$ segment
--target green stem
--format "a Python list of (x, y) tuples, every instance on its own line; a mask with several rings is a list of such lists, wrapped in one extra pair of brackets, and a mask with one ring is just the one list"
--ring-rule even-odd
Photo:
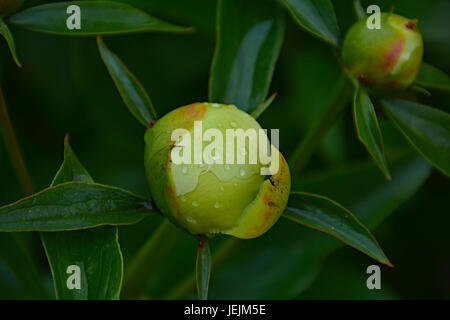
[(4, 137), (5, 143), (12, 162), (16, 172), (17, 176), (24, 191), (27, 195), (32, 194), (34, 189), (21, 152), (11, 122), (7, 109), (2, 89), (0, 87), (0, 123)]
[[(187, 295), (194, 290), (196, 282), (196, 276), (195, 272), (192, 272), (176, 287), (167, 294), (163, 299), (172, 300), (185, 299)], [(215, 255), (213, 255), (212, 268), (215, 268), (222, 263), (225, 259), (234, 249), (239, 243), (239, 239), (235, 238), (230, 238), (224, 241), (224, 242)]]
[(211, 271), (211, 254), (209, 246), (208, 239), (201, 236), (198, 241), (197, 257), (196, 262), (196, 275), (197, 295), (199, 300), (207, 300), (208, 296), (209, 286)]
[(291, 155), (289, 164), (292, 176), (297, 177), (307, 164), (309, 160), (326, 134), (336, 121), (351, 99), (351, 94), (353, 87), (345, 74), (342, 74), (336, 83), (332, 96), (328, 105), (323, 111), (313, 126), (308, 132), (305, 138), (295, 149)]
[(124, 280), (124, 286), (122, 296), (127, 299), (132, 299), (141, 295), (145, 286), (157, 267), (158, 267), (177, 245), (179, 240), (182, 236), (183, 232), (171, 223), (169, 220), (165, 219), (144, 245), (139, 251), (129, 265)]

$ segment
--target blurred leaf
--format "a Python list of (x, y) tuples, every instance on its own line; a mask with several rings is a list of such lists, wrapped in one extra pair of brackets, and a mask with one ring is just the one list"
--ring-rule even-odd
[(366, 17), (366, 13), (362, 5), (360, 0), (354, 0), (353, 3), (355, 13), (358, 18), (358, 19), (362, 19)]
[(264, 0), (220, 0), (217, 9), (217, 38), (216, 48), (212, 64), (209, 85), (209, 101), (235, 105), (250, 113), (259, 105), (264, 102), (268, 92), (276, 61), (280, 52), (284, 31), (284, 15), (279, 5), (275, 2)]
[(145, 126), (148, 126), (152, 121), (158, 119), (152, 103), (147, 93), (141, 84), (137, 79), (117, 56), (109, 50), (100, 36), (97, 36), (97, 42), (98, 48), (102, 58), (125, 104), (130, 111), (136, 118), (140, 122)]
[[(116, 34), (146, 32), (182, 32), (189, 31), (190, 29), (174, 25), (153, 17), (141, 10), (125, 4), (112, 1), (72, 1), (66, 2), (49, 3), (26, 9), (10, 17), (11, 23), (28, 29), (34, 31), (55, 34), (77, 36), (92, 36), (98, 34)], [(70, 30), (67, 25), (68, 20), (72, 13), (67, 13), (68, 7), (74, 5), (79, 6), (81, 14), (81, 22), (80, 29), (74, 29)]]
[(7, 24), (2, 20), (4, 19), (0, 19), (0, 33), (5, 39), (6, 40), (12, 56), (15, 62), (18, 67), (22, 67), (22, 66), (17, 56), (14, 39)]
[[(16, 289), (18, 295), (28, 299), (48, 299), (50, 296), (40, 274), (38, 267), (20, 241), (18, 234), (8, 233), (0, 233), (0, 262), (4, 262), (13, 275), (8, 275), (5, 271), (0, 272), (0, 283), (4, 281), (11, 282), (11, 276), (18, 281), (16, 282), (20, 287)], [(11, 299), (11, 296), (6, 296), (5, 299)]]
[(296, 21), (301, 27), (322, 39), (338, 47), (340, 40), (340, 33), (336, 17), (333, 6), (330, 0), (280, 0), (287, 8), (289, 10)]
[(265, 101), (259, 105), (257, 107), (251, 114), (252, 117), (256, 119), (258, 119), (261, 114), (272, 104), (275, 99), (277, 95), (277, 93), (274, 93)]
[[(210, 299), (288, 299), (296, 297), (312, 283), (319, 273), (323, 262), (328, 254), (343, 245), (335, 239), (307, 228), (300, 231), (299, 226), (282, 218), (271, 230), (257, 239), (241, 240), (222, 236), (210, 240), (224, 242), (221, 246), (227, 250), (213, 250), (213, 263), (214, 273), (210, 283)], [(293, 189), (319, 194), (335, 199), (351, 211), (371, 231), (418, 190), (431, 173), (430, 166), (421, 157), (410, 157), (409, 153), (389, 163), (392, 170), (392, 181), (388, 182), (379, 172), (378, 168), (373, 163), (356, 164), (343, 168), (313, 175), (294, 182)], [(160, 276), (171, 278), (171, 282), (159, 280), (164, 285), (147, 289), (153, 298), (167, 297), (180, 299), (187, 298), (195, 299), (195, 273), (185, 276), (186, 272), (191, 266), (190, 254), (193, 249), (191, 243), (187, 249), (189, 237), (187, 236), (183, 246), (171, 260), (161, 267), (165, 272)], [(218, 244), (211, 243), (211, 247), (215, 248)], [(345, 286), (345, 279), (340, 283)], [(176, 272), (178, 277), (173, 279)]]
[[(214, 267), (214, 275), (211, 279), (210, 299), (287, 299), (295, 297), (309, 286), (317, 276), (325, 257), (341, 245), (337, 240), (308, 229), (299, 232), (298, 227), (289, 221), (281, 220), (268, 232), (259, 239), (239, 241), (223, 263)], [(318, 193), (337, 200), (352, 211), (363, 224), (372, 229), (417, 191), (430, 174), (430, 167), (422, 158), (403, 158), (391, 163), (392, 173), (392, 181), (388, 182), (380, 175), (375, 165), (353, 166), (347, 169), (320, 175), (303, 180), (294, 187), (299, 190)]]
[(341, 73), (336, 81), (332, 91), (329, 94), (331, 97), (326, 105), (320, 112), (312, 123), (312, 125), (308, 130), (303, 140), (301, 140), (289, 155), (289, 165), (292, 177), (298, 177), (307, 164), (309, 160), (319, 146), (323, 139), (332, 127), (338, 120), (340, 116), (351, 100), (352, 88), (347, 76), (343, 73)]
[(147, 216), (150, 212), (145, 206), (145, 200), (125, 190), (115, 187), (98, 184), (81, 182), (67, 182), (47, 189), (8, 205), (0, 207), (0, 231), (58, 231), (84, 229), (106, 225), (123, 225), (137, 223)]
[(381, 132), (373, 105), (370, 98), (365, 89), (360, 87), (355, 91), (354, 104), (354, 117), (359, 139), (365, 146), (377, 165), (381, 170), (388, 180), (390, 180), (390, 174), (385, 159), (383, 141)]
[(354, 215), (339, 204), (325, 197), (309, 193), (299, 192), (293, 192), (290, 196), (288, 206), (283, 216), (295, 222), (320, 231), (330, 234), (348, 245), (366, 254), (372, 258), (388, 266), (392, 265), (382, 250), (375, 238), (365, 226), (361, 224)]
[(205, 239), (200, 239), (198, 244), (196, 266), (196, 277), (197, 295), (199, 300), (207, 300), (210, 280), (211, 270), (211, 254), (208, 241)]
[[(134, 256), (127, 265), (122, 297), (126, 299), (134, 299), (142, 293), (148, 283), (152, 281), (162, 283), (159, 272), (163, 269), (164, 271), (169, 270), (170, 277), (173, 278), (175, 271), (169, 269), (167, 263), (185, 243), (194, 238), (194, 237), (178, 227), (167, 219), (164, 218), (155, 231), (149, 233), (149, 239), (143, 244), (138, 242), (137, 246), (141, 245), (138, 252)], [(190, 251), (185, 250), (181, 252), (194, 256), (194, 250)], [(171, 266), (177, 269), (177, 264)], [(184, 273), (184, 270), (176, 270)]]
[(394, 99), (386, 99), (382, 101), (383, 109), (389, 118), (398, 128), (406, 138), (416, 149), (424, 157), (437, 168), (447, 175), (450, 175), (450, 114), (428, 106), (404, 100)]
[(82, 165), (70, 145), (69, 141), (69, 137), (67, 134), (64, 141), (64, 159), (62, 164), (55, 176), (51, 184), (51, 187), (67, 182), (74, 181), (91, 182), (93, 183), (94, 181), (86, 169)]
[(423, 62), (418, 76), (414, 83), (427, 88), (446, 91), (450, 91), (450, 78), (447, 74), (431, 65), (427, 63)]
[[(88, 230), (56, 232), (47, 232), (41, 233), (41, 237), (52, 273), (57, 299), (69, 300), (78, 299), (119, 299), (123, 270), (123, 262), (118, 239), (118, 227), (105, 226)], [(87, 171), (81, 164), (72, 149), (66, 135), (64, 153), (64, 160), (52, 183), (52, 186), (71, 181), (94, 182)], [(82, 281), (80, 290), (70, 290), (67, 286), (67, 280), (69, 276), (66, 269), (72, 265), (77, 265), (80, 269), (80, 277)]]

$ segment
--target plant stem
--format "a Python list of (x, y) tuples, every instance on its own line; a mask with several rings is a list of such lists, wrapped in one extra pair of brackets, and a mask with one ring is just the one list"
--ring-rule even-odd
[[(194, 289), (196, 281), (195, 282), (196, 277), (195, 272), (192, 272), (175, 288), (168, 293), (163, 299), (172, 300), (185, 299), (188, 294)], [(224, 242), (215, 255), (213, 255), (212, 267), (214, 268), (221, 264), (225, 259), (233, 250), (239, 243), (239, 239), (235, 238), (230, 238), (224, 241)]]
[(32, 194), (34, 189), (21, 152), (18, 144), (17, 139), (12, 126), (5, 101), (2, 89), (0, 87), (0, 123), (4, 137), (5, 143), (13, 165), (15, 169), (17, 176), (24, 191), (27, 195)]
[(307, 164), (309, 160), (326, 134), (336, 121), (351, 99), (352, 86), (345, 74), (342, 74), (336, 83), (328, 106), (324, 109), (319, 117), (304, 139), (295, 149), (291, 155), (289, 163), (292, 176), (297, 177)]
[(211, 271), (211, 254), (209, 246), (208, 239), (201, 236), (198, 241), (197, 257), (196, 262), (196, 275), (197, 295), (199, 300), (207, 300), (208, 296), (209, 286)]
[(152, 275), (155, 267), (157, 267), (171, 252), (173, 248), (177, 245), (178, 241), (184, 233), (169, 221), (166, 218), (139, 251), (129, 265), (124, 278), (124, 286), (122, 296), (127, 299), (132, 299), (141, 295), (144, 288), (148, 281), (147, 281)]

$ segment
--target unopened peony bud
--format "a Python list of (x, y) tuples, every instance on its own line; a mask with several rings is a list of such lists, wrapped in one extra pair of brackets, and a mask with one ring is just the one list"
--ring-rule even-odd
[(422, 36), (418, 28), (417, 20), (413, 20), (391, 13), (383, 13), (381, 16), (381, 29), (371, 29), (367, 28), (365, 19), (358, 22), (349, 30), (345, 38), (342, 49), (342, 61), (346, 69), (364, 85), (368, 87), (389, 88), (405, 88), (411, 85), (417, 76), (421, 65), (423, 53), (423, 43)]

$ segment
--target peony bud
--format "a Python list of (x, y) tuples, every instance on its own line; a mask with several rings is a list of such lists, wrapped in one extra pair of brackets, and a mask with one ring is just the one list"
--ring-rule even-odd
[(391, 13), (383, 13), (381, 16), (381, 29), (369, 29), (366, 25), (366, 19), (363, 19), (356, 23), (348, 32), (345, 38), (342, 49), (342, 61), (346, 69), (364, 85), (368, 87), (395, 88), (405, 88), (411, 85), (418, 75), (423, 55), (423, 43), (422, 36), (417, 25), (417, 20), (413, 20)]
[[(172, 111), (156, 122), (145, 134), (145, 167), (152, 198), (159, 210), (174, 223), (193, 234), (212, 236), (219, 233), (231, 235), (240, 238), (253, 238), (261, 235), (273, 226), (285, 209), (290, 192), (290, 174), (286, 161), (276, 148), (270, 145), (265, 133), (261, 139), (258, 134), (261, 127), (251, 116), (233, 106), (207, 103), (195, 103)], [(260, 161), (260, 155), (256, 156), (256, 161), (250, 162), (253, 143), (259, 143), (258, 150), (263, 146), (272, 152), (272, 160), (278, 160), (278, 170), (271, 175), (263, 175), (261, 169), (270, 166)], [(255, 132), (257, 136), (245, 139), (245, 147), (240, 147), (235, 138), (227, 140), (227, 132), (237, 132), (236, 129), (241, 129), (246, 133)], [(237, 159), (239, 151), (245, 159), (238, 164)], [(217, 148), (212, 151), (211, 147), (213, 142)], [(232, 140), (235, 145), (226, 148)], [(223, 137), (220, 149), (219, 136)], [(180, 158), (184, 159), (185, 163), (180, 163)], [(209, 133), (219, 134), (213, 137)]]

